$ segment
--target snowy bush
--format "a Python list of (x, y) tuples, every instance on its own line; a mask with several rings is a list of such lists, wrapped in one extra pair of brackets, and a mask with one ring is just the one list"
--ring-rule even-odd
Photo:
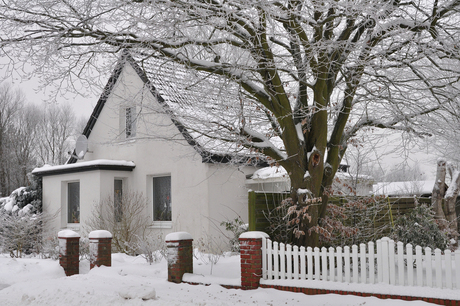
[(143, 194), (138, 192), (134, 192), (126, 191), (121, 197), (117, 207), (113, 198), (109, 196), (102, 200), (93, 207), (91, 216), (86, 223), (84, 230), (89, 233), (94, 230), (108, 230), (112, 235), (112, 251), (124, 253), (130, 255), (139, 254), (137, 249), (148, 233), (151, 221), (145, 211), (147, 206), (147, 201)]
[(396, 241), (400, 241), (405, 244), (409, 243), (414, 246), (418, 245), (422, 247), (422, 248), (429, 247), (433, 249), (437, 248), (444, 250), (448, 248), (449, 244), (448, 234), (445, 230), (441, 230), (437, 222), (434, 218), (434, 213), (430, 207), (423, 205), (417, 205), (410, 214), (401, 216), (395, 220), (395, 224), (391, 236)]
[(162, 234), (158, 234), (157, 236), (153, 235), (147, 235), (142, 239), (138, 238), (139, 242), (138, 245), (137, 250), (140, 254), (150, 265), (154, 263), (160, 262), (162, 258), (166, 258), (166, 254), (167, 250), (166, 245), (164, 238)]
[(194, 256), (206, 265), (210, 265), (210, 274), (212, 274), (213, 269), (214, 265), (218, 263), (224, 252), (218, 239), (210, 235), (205, 236), (200, 238), (196, 241), (194, 241), (195, 249)]
[(240, 235), (248, 230), (248, 224), (247, 224), (239, 217), (238, 217), (231, 221), (223, 221), (220, 225), (225, 227), (226, 231), (228, 231), (232, 233), (231, 237), (226, 236), (229, 240), (229, 244), (231, 252), (240, 252), (239, 241), (239, 237)]
[(35, 179), (30, 187), (22, 187), (13, 191), (11, 195), (0, 199), (0, 244), (1, 252), (7, 252), (13, 257), (21, 257), (24, 253), (28, 254), (32, 253), (37, 254), (42, 254), (46, 240), (46, 224), (54, 217), (43, 214), (41, 211), (42, 207), (41, 200), (41, 190), (39, 181)]

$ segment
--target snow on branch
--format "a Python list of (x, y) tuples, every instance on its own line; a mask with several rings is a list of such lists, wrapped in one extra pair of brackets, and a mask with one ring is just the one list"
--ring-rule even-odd
[(247, 142), (243, 145), (250, 147), (259, 149), (264, 151), (264, 153), (268, 155), (272, 158), (276, 160), (285, 160), (288, 158), (286, 154), (279, 149), (266, 137), (260, 133), (250, 129), (246, 127), (243, 127), (242, 134), (247, 137)]

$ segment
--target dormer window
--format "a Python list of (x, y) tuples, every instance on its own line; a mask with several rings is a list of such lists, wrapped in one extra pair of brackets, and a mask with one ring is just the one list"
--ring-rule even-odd
[(136, 108), (134, 107), (129, 107), (125, 109), (125, 134), (126, 138), (131, 138), (136, 136)]

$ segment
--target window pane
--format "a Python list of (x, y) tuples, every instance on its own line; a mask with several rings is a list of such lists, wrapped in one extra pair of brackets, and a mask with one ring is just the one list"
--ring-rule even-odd
[(125, 113), (125, 117), (126, 121), (125, 124), (126, 134), (126, 138), (134, 137), (136, 133), (135, 123), (136, 115), (135, 107), (129, 107), (131, 108), (126, 108)]
[(122, 202), (122, 180), (114, 180), (114, 213), (115, 221), (120, 223), (123, 215)]
[(169, 176), (167, 177), (157, 177), (153, 178), (153, 191), (154, 217), (154, 221), (172, 221), (171, 214), (171, 177)]
[(68, 223), (80, 223), (80, 187), (79, 182), (75, 182), (71, 183), (68, 183)]

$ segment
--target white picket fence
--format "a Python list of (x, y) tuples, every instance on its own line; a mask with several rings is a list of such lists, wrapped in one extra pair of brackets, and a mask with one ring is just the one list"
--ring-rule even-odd
[(263, 255), (262, 263), (264, 279), (304, 279), (311, 280), (369, 284), (380, 283), (402, 286), (423, 286), (441, 288), (460, 289), (460, 250), (453, 252), (449, 250), (442, 251), (438, 249), (434, 249), (434, 256), (431, 248), (422, 249), (419, 245), (415, 247), (415, 256), (411, 244), (404, 245), (400, 242), (395, 245), (394, 241), (388, 238), (383, 238), (376, 241), (376, 249), (373, 241), (359, 246), (330, 248), (307, 248), (288, 245), (281, 243), (273, 242), (268, 239), (263, 239), (262, 249)]

